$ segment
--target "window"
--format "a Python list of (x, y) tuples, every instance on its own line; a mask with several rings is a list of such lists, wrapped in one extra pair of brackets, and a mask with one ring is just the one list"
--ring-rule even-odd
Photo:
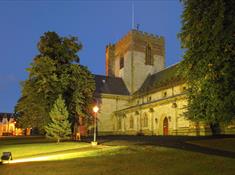
[(144, 114), (143, 127), (148, 127), (148, 118), (147, 114)]
[(119, 117), (118, 122), (118, 129), (121, 129), (122, 127), (122, 121)]
[(148, 65), (153, 65), (153, 58), (152, 53), (152, 49), (150, 45), (151, 44), (147, 44), (145, 52), (145, 64)]
[(133, 116), (130, 116), (130, 122), (129, 120), (130, 124), (129, 127), (130, 125), (130, 129), (133, 129), (134, 127), (134, 121)]
[(182, 87), (182, 92), (185, 92), (187, 89), (187, 87), (185, 86)]
[(168, 117), (169, 122), (171, 122), (171, 116)]
[(7, 129), (6, 125), (3, 125), (3, 132), (7, 132)]
[(163, 97), (166, 97), (167, 96), (167, 92), (164, 92), (163, 95)]
[(13, 130), (13, 126), (10, 126), (10, 128), (9, 132), (13, 132), (14, 128)]
[(147, 97), (147, 102), (150, 102), (151, 100), (151, 96)]
[(124, 57), (122, 55), (120, 58), (120, 68), (121, 70), (124, 66)]

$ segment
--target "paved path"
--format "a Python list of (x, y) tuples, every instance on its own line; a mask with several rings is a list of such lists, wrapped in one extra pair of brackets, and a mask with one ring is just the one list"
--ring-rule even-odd
[[(152, 145), (161, 146), (180, 149), (207, 154), (220, 156), (232, 158), (235, 158), (235, 152), (220, 150), (211, 148), (203, 147), (198, 145), (187, 143), (191, 141), (201, 140), (218, 139), (231, 138), (235, 138), (235, 135), (227, 136), (222, 135), (224, 136), (203, 136), (199, 137), (181, 136), (99, 136), (98, 139), (99, 143), (106, 145)], [(93, 138), (91, 138), (86, 141), (89, 141)]]

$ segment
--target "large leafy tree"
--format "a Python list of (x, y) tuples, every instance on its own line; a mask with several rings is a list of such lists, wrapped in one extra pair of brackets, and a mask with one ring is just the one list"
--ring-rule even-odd
[(186, 79), (189, 86), (189, 92), (188, 96), (189, 100), (188, 109), (188, 117), (196, 121), (204, 121), (211, 125), (212, 129), (220, 123), (226, 123), (232, 121), (235, 116), (235, 7), (235, 0), (182, 0), (184, 7), (184, 11), (182, 17), (182, 22), (183, 24), (181, 33), (179, 34), (182, 44), (182, 46), (185, 50), (184, 58), (181, 64), (182, 73)]
[(83, 47), (76, 37), (60, 37), (56, 32), (46, 32), (41, 38), (37, 46), (38, 46), (39, 54), (35, 57), (31, 66), (26, 70), (30, 73), (28, 79), (22, 82), (22, 95), (17, 104), (15, 109), (19, 116), (19, 125), (22, 127), (35, 127), (42, 131), (49, 121), (49, 113), (53, 105), (59, 94), (62, 94), (65, 100), (66, 106), (68, 106), (69, 117), (73, 124), (78, 124), (78, 118), (82, 116), (87, 117), (87, 108), (92, 99), (94, 88), (94, 83), (93, 76), (86, 67), (79, 64), (79, 59), (77, 52)]
[(46, 127), (45, 125), (46, 136), (49, 138), (56, 139), (57, 141), (57, 143), (59, 143), (61, 139), (66, 139), (70, 138), (71, 132), (71, 124), (68, 119), (69, 114), (65, 105), (65, 103), (61, 95), (60, 94), (58, 98), (55, 102), (49, 114), (51, 122), (50, 120), (50, 122)]

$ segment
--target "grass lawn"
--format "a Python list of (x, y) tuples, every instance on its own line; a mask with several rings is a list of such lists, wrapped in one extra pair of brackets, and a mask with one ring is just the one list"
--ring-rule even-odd
[(219, 139), (207, 140), (193, 141), (189, 142), (189, 143), (197, 145), (204, 147), (205, 147), (221, 150), (235, 152), (235, 138), (226, 138), (222, 139)]
[(38, 141), (36, 138), (32, 138), (33, 142), (32, 144), (29, 144), (30, 138), (25, 138), (27, 139), (20, 139), (19, 138), (18, 143), (14, 143), (18, 140), (14, 139), (10, 139), (9, 142), (15, 144), (7, 144), (7, 140), (3, 140), (3, 144), (2, 144), (0, 139), (0, 153), (10, 151), (12, 154), (14, 159), (17, 159), (32, 156), (37, 156), (39, 155), (52, 153), (66, 151), (77, 149), (79, 149), (83, 147), (87, 147), (88, 145), (88, 143), (81, 143), (77, 144), (76, 142), (62, 142), (59, 144), (56, 143), (46, 139), (38, 138)]
[[(5, 150), (13, 151), (13, 156), (19, 159), (31, 156), (29, 157), (48, 155), (52, 155), (60, 157), (60, 158), (48, 161), (34, 162), (27, 162), (3, 165), (0, 165), (0, 174), (3, 175), (81, 175), (158, 175), (233, 175), (235, 171), (235, 159), (209, 155), (187, 151), (169, 148), (153, 146), (144, 146), (132, 145), (124, 147), (125, 146), (104, 146), (92, 147), (87, 143), (66, 142), (59, 144), (49, 143), (44, 139), (43, 142), (37, 143), (36, 138), (31, 145), (28, 141), (26, 144), (22, 138), (19, 143), (21, 144), (7, 144), (8, 140), (0, 140), (0, 151)], [(67, 154), (66, 160), (62, 160), (61, 154)]]

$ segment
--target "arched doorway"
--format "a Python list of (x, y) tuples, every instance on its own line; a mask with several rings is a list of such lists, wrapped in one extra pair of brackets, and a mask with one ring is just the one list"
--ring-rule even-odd
[(168, 120), (166, 116), (163, 121), (163, 135), (168, 135)]

